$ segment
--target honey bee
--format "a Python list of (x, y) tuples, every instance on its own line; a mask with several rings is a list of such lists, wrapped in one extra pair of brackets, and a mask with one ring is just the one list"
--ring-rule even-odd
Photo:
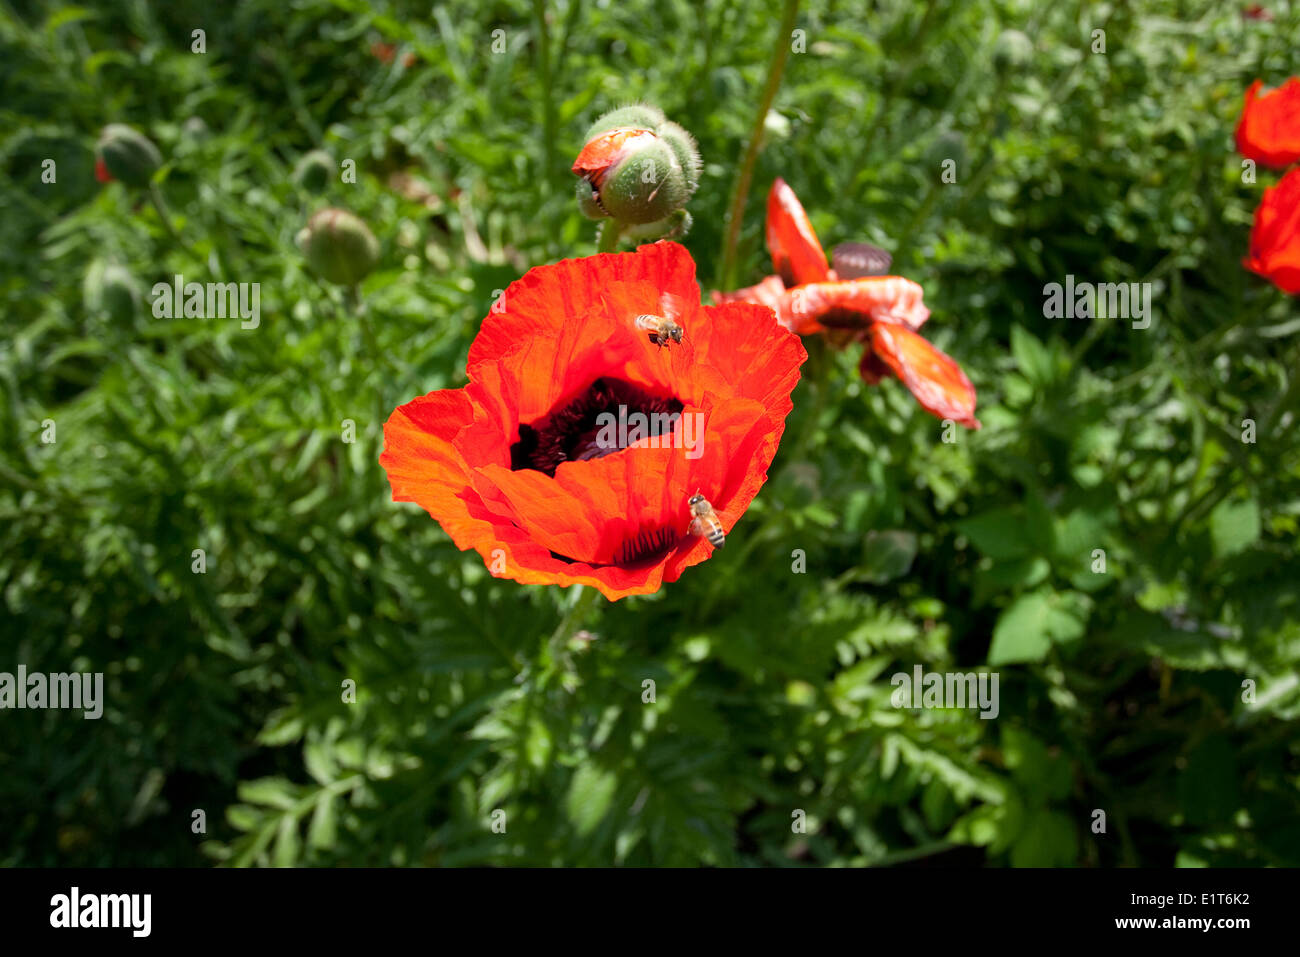
[(678, 320), (684, 311), (679, 298), (669, 293), (661, 295), (660, 304), (662, 315), (642, 314), (635, 316), (634, 323), (638, 328), (647, 332), (650, 341), (661, 348), (671, 342), (682, 343), (683, 330)]
[(690, 534), (705, 538), (715, 548), (722, 548), (725, 543), (725, 536), (723, 528), (712, 506), (698, 491), (688, 499), (688, 503), (692, 519), (688, 530)]

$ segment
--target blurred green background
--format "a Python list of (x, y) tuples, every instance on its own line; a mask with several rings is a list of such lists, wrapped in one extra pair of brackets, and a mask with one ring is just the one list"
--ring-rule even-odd
[[(560, 624), (574, 593), (495, 580), (416, 506), (393, 504), (378, 459), (383, 417), (416, 394), (462, 384), (466, 349), (496, 293), (530, 266), (595, 251), (595, 227), (577, 214), (569, 165), (594, 117), (629, 100), (653, 101), (697, 136), (706, 163), (687, 240), (706, 292), (716, 286), (727, 202), (778, 34), (780, 9), (734, 2), (396, 2), (349, 0), (47, 4), (0, 0), (0, 670), (105, 671), (106, 707), (99, 722), (57, 710), (0, 712), (0, 863), (11, 865), (949, 864), (1114, 866), (1300, 865), (1300, 561), (1294, 548), (1300, 513), (1300, 321), (1295, 302), (1241, 268), (1252, 211), (1273, 172), (1245, 184), (1231, 138), (1246, 85), (1300, 73), (1300, 8), (1278, 1), (1261, 20), (1231, 2), (806, 2), (758, 162), (741, 235), (739, 282), (767, 274), (762, 200), (776, 175), (795, 187), (825, 243), (868, 240), (895, 251), (895, 270), (922, 283), (934, 317), (925, 330), (975, 381), (984, 429), (951, 442), (898, 384), (863, 385), (856, 358), (815, 341), (769, 483), (718, 554), (654, 596), (600, 605), (577, 640)], [(230, 280), (261, 283), (261, 327), (220, 319), (154, 319), (146, 301), (124, 320), (86, 303), (82, 282), (96, 264), (120, 263), (148, 290), (176, 274), (208, 282), (214, 258)], [(327, 202), (364, 216), (383, 243), (383, 261), (361, 288), (371, 340), (339, 294), (306, 271), (293, 236)], [(161, 186), (188, 250), (174, 243), (141, 192), (95, 182), (93, 142), (106, 122), (132, 123), (162, 148)], [(929, 671), (998, 670), (1001, 714), (892, 708), (890, 676), (919, 664)], [(1154, 283), (1155, 321), (1043, 319), (1043, 285), (1081, 280)], [(314, 198), (294, 186), (292, 165), (316, 146), (356, 163), (357, 179)], [(956, 160), (957, 183), (939, 181), (943, 160)]]

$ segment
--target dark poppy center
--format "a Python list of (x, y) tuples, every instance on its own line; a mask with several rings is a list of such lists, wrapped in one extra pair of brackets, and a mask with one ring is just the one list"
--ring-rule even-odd
[(519, 440), (511, 446), (511, 470), (535, 469), (553, 477), (562, 462), (591, 460), (613, 453), (647, 436), (671, 436), (684, 405), (674, 397), (656, 396), (630, 383), (610, 378), (599, 378), (577, 396), (533, 423), (519, 425)]

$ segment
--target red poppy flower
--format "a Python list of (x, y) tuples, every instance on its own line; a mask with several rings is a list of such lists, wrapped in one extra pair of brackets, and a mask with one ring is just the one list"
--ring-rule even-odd
[(97, 181), (103, 184), (107, 184), (113, 180), (112, 176), (109, 172), (102, 158), (97, 156), (95, 161), (94, 174)]
[(1300, 166), (1291, 170), (1273, 187), (1265, 190), (1260, 204), (1255, 213), (1251, 235), (1250, 255), (1244, 259), (1244, 266), (1272, 281), (1280, 290), (1292, 295), (1300, 294)]
[(715, 302), (752, 302), (770, 307), (782, 325), (802, 335), (822, 333), (839, 344), (862, 342), (867, 349), (859, 368), (866, 382), (875, 384), (888, 375), (900, 380), (928, 412), (978, 430), (980, 424), (974, 415), (976, 391), (957, 363), (917, 333), (929, 316), (919, 284), (899, 276), (879, 275), (889, 268), (889, 255), (869, 244), (842, 244), (833, 251), (831, 265), (794, 191), (778, 177), (768, 196), (766, 235), (777, 275), (769, 276), (757, 285), (726, 294), (714, 293)]
[(1246, 92), (1244, 109), (1236, 131), (1237, 148), (1241, 154), (1262, 164), (1277, 167), (1283, 167), (1300, 160), (1300, 78), (1292, 77), (1282, 85), (1261, 97), (1258, 92), (1264, 84), (1257, 79)]
[[(690, 255), (678, 244), (660, 242), (626, 254), (604, 254), (535, 268), (508, 288), (482, 325), (469, 353), (467, 387), (430, 393), (398, 408), (386, 423), (382, 458), (396, 501), (416, 501), (438, 520), (459, 548), (477, 550), (494, 574), (526, 583), (589, 584), (611, 599), (653, 592), (711, 554), (706, 538), (690, 534), (689, 498), (698, 491), (711, 503), (725, 531), (730, 531), (760, 489), (780, 439), (805, 354), (799, 339), (773, 322), (767, 310), (748, 304), (702, 307)], [(635, 428), (602, 442), (599, 424), (604, 413), (634, 423), (636, 413), (672, 422), (670, 433), (638, 438)], [(684, 338), (660, 348), (636, 322), (637, 316), (662, 314), (669, 302)]]

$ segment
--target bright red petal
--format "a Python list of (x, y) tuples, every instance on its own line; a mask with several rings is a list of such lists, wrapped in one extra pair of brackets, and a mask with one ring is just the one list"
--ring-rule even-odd
[(1256, 211), (1251, 234), (1250, 254), (1244, 259), (1244, 265), (1249, 269), (1267, 278), (1283, 291), (1292, 295), (1300, 294), (1300, 166), (1289, 171), (1276, 186), (1266, 190)]
[(918, 334), (902, 325), (878, 323), (871, 327), (871, 345), (874, 352), (904, 384), (927, 411), (942, 419), (951, 419), (970, 428), (978, 429), (981, 425), (975, 417), (976, 394), (973, 386), (957, 363)]
[(112, 181), (113, 179), (106, 166), (102, 157), (97, 157), (95, 162), (94, 173), (96, 180), (102, 184), (106, 184)]
[(827, 280), (830, 275), (827, 257), (803, 208), (794, 192), (781, 178), (777, 178), (770, 191), (767, 206), (766, 237), (776, 272), (788, 286)]
[(699, 309), (699, 287), (695, 280), (695, 264), (688, 251), (678, 243), (660, 242), (639, 247), (635, 253), (610, 253), (568, 260), (533, 269), (508, 287), (492, 307), (469, 350), (467, 366), (471, 378), (478, 363), (503, 356), (519, 343), (538, 335), (553, 335), (567, 323), (597, 308), (606, 308), (613, 284), (646, 283), (641, 299), (647, 313), (658, 313), (660, 292), (674, 295)]
[(1292, 77), (1282, 85), (1261, 97), (1262, 81), (1256, 80), (1246, 92), (1243, 112), (1236, 131), (1237, 148), (1242, 155), (1268, 166), (1284, 167), (1300, 160), (1300, 78)]

